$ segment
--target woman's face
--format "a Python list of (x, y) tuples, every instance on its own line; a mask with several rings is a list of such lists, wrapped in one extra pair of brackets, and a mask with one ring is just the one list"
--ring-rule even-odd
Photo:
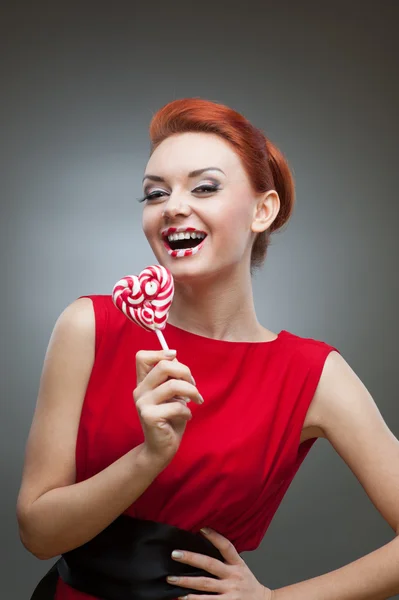
[[(168, 137), (158, 146), (148, 161), (143, 182), (143, 196), (151, 196), (144, 201), (142, 220), (143, 231), (159, 263), (169, 269), (176, 280), (185, 280), (199, 276), (210, 277), (245, 263), (245, 269), (249, 269), (251, 245), (256, 233), (269, 227), (278, 212), (278, 195), (273, 191), (260, 195), (255, 195), (238, 156), (227, 142), (215, 134), (188, 132)], [(165, 236), (170, 228), (191, 228), (206, 235), (204, 239), (201, 235), (182, 240), (168, 240)], [(210, 167), (214, 168), (193, 175), (191, 172)]]

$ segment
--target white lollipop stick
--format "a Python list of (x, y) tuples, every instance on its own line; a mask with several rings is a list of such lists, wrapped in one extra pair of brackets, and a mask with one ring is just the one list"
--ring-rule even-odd
[(155, 333), (156, 333), (159, 340), (162, 348), (164, 349), (162, 350), (169, 350), (169, 349), (163, 334), (161, 330), (157, 329), (155, 329)]

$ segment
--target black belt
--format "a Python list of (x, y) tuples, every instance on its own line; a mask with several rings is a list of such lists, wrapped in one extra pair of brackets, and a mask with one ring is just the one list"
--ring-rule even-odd
[(203, 576), (217, 578), (213, 574), (196, 567), (173, 560), (170, 553), (175, 549), (181, 549), (207, 555), (224, 562), (224, 558), (212, 543), (199, 533), (194, 533), (166, 524), (121, 515), (90, 541), (77, 548), (62, 554), (60, 558), (38, 584), (30, 600), (53, 600), (59, 575), (69, 586), (103, 600), (171, 600), (190, 593), (201, 595), (205, 594), (212, 595), (212, 592), (180, 587), (166, 582), (167, 575)]

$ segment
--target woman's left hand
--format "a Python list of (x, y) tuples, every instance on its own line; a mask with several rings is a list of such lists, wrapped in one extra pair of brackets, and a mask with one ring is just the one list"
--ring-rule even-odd
[(200, 594), (190, 594), (178, 597), (184, 600), (209, 600), (216, 598), (226, 600), (273, 600), (273, 591), (260, 583), (237, 552), (233, 544), (226, 538), (210, 528), (210, 533), (206, 536), (220, 552), (226, 561), (226, 563), (206, 555), (180, 550), (183, 554), (181, 558), (171, 557), (180, 562), (185, 563), (202, 569), (218, 577), (218, 579), (198, 576), (194, 577), (182, 576), (172, 581), (168, 576), (167, 581), (178, 586), (201, 590), (210, 593), (210, 595)]

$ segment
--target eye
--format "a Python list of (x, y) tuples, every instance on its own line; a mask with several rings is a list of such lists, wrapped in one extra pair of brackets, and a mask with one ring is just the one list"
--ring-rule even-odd
[[(192, 191), (202, 190), (206, 192), (204, 193), (209, 193), (218, 191), (219, 187), (218, 185), (213, 185), (207, 184), (209, 185), (203, 184), (205, 185), (199, 186)], [(159, 198), (160, 194), (164, 194), (166, 193), (160, 190), (159, 190), (146, 195), (142, 198), (138, 199), (138, 202), (142, 202), (146, 200), (150, 200)]]
[(156, 191), (146, 195), (142, 198), (137, 200), (139, 201), (137, 202), (142, 202), (146, 200), (151, 200), (154, 198), (159, 198), (159, 194), (164, 194), (165, 192), (160, 191)]
[(208, 184), (209, 185), (204, 184), (204, 185), (198, 187), (193, 191), (202, 189), (203, 190), (205, 189), (208, 193), (213, 191), (217, 191), (219, 188), (220, 187), (216, 185), (212, 185)]

